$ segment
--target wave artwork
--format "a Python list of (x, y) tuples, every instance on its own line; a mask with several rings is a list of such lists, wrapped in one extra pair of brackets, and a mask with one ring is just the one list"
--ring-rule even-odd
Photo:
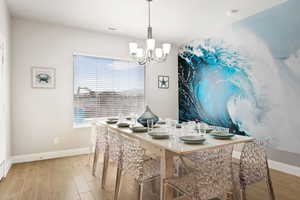
[(178, 62), (179, 100), (179, 117), (180, 121), (202, 121), (212, 125), (230, 128), (231, 132), (242, 135), (249, 135), (266, 141), (272, 147), (300, 153), (300, 135), (293, 130), (300, 130), (300, 126), (298, 122), (298, 116), (300, 105), (298, 100), (300, 97), (300, 77), (299, 75), (300, 51), (284, 59), (275, 59), (266, 46), (264, 42), (251, 32), (247, 30), (239, 30), (222, 37), (215, 37), (196, 40), (182, 46), (179, 50)]

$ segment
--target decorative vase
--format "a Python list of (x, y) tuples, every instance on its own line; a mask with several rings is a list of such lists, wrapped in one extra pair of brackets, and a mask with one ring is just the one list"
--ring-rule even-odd
[(159, 121), (159, 117), (154, 114), (151, 110), (147, 104), (145, 112), (136, 120), (145, 127), (147, 127), (147, 122), (148, 120), (152, 120), (153, 121), (153, 125), (154, 125)]

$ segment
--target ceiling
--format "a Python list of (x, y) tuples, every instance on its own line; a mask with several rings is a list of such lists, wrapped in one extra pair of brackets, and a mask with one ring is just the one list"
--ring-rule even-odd
[[(147, 16), (147, 5), (146, 0), (51, 0), (7, 0), (11, 15), (34, 20), (59, 24), (120, 35), (124, 35), (136, 38), (146, 38)], [(260, 12), (286, 1), (287, 0), (154, 0), (151, 7), (152, 19), (152, 23), (154, 38), (163, 41), (167, 41), (178, 44), (197, 38), (205, 36), (218, 30), (223, 27)], [(227, 15), (227, 11), (237, 9), (240, 11), (230, 16)], [(108, 26), (118, 28), (114, 31), (108, 30)]]

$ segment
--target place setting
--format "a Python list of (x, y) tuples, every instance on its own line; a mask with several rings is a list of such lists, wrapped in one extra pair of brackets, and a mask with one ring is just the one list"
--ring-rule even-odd
[(178, 137), (180, 143), (181, 142), (182, 142), (186, 144), (197, 145), (201, 144), (201, 145), (205, 143), (206, 139), (205, 136), (207, 127), (202, 123), (190, 121), (191, 122), (181, 122), (183, 123), (179, 124), (176, 125), (176, 128), (178, 128), (178, 125), (180, 125), (180, 129), (179, 133), (180, 133)]
[(148, 131), (147, 127), (137, 125), (134, 125), (130, 126), (130, 129), (135, 133), (146, 133)]
[(106, 123), (109, 124), (114, 124), (118, 123), (119, 119), (117, 118), (110, 117), (112, 118), (107, 118)]
[(200, 135), (185, 135), (187, 136), (182, 136), (178, 138), (186, 144), (203, 144), (206, 140), (204, 136)]
[[(153, 138), (151, 139), (168, 139), (170, 138), (170, 134), (168, 129), (166, 125), (167, 124), (166, 121), (160, 120), (156, 122), (155, 120), (149, 119), (147, 121), (147, 131), (149, 136)], [(156, 125), (158, 124), (162, 125), (160, 126)]]
[(235, 134), (233, 134), (229, 132), (229, 128), (219, 127), (214, 127), (214, 130), (213, 130), (208, 134), (215, 139), (224, 140), (229, 140), (234, 138)]

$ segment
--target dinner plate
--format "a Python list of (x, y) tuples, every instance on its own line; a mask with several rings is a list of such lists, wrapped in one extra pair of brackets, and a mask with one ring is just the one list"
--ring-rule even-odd
[(211, 133), (210, 134), (210, 135), (217, 139), (230, 139), (235, 135), (230, 133), (217, 132), (213, 132)]
[(181, 124), (176, 124), (176, 128), (182, 128)]
[(106, 123), (109, 124), (115, 124), (119, 121), (117, 120), (107, 120)]
[(145, 127), (131, 127), (131, 130), (134, 132), (141, 132), (139, 133), (143, 132), (147, 132), (147, 128)]
[(169, 138), (169, 134), (166, 132), (149, 132), (151, 133), (147, 133), (154, 139), (168, 139)]
[(117, 121), (119, 119), (115, 117), (110, 117), (106, 119), (109, 121)]
[(181, 136), (180, 139), (184, 141), (201, 141), (206, 139), (202, 136)]
[(200, 140), (198, 141), (183, 141), (184, 143), (189, 144), (202, 144), (206, 141), (204, 140)]
[(129, 127), (130, 124), (129, 123), (125, 123), (121, 122), (122, 123), (118, 123), (117, 126), (120, 128), (125, 128)]
[(182, 136), (178, 138), (180, 138), (180, 141), (181, 139), (184, 143), (191, 144), (202, 144), (206, 139), (202, 136)]
[(215, 129), (209, 128), (205, 130), (207, 134), (208, 133), (210, 133)]

